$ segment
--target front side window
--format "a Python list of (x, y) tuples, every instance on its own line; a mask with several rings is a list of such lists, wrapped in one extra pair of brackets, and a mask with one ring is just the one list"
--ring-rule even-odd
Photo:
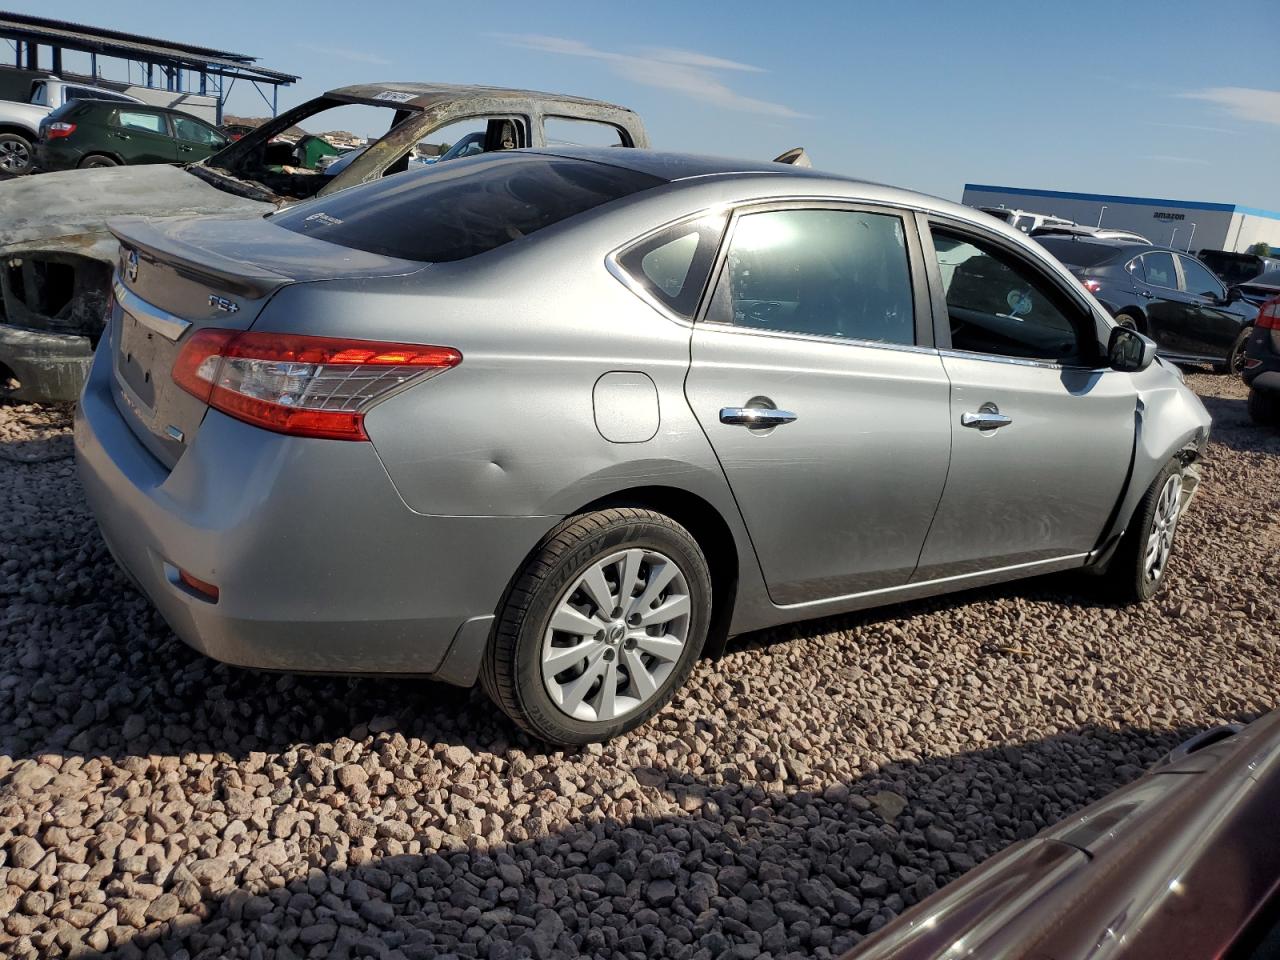
[(1013, 254), (998, 247), (934, 227), (932, 235), (945, 293), (953, 350), (1073, 364), (1094, 362), (1097, 352), (1091, 319), (1035, 270)]
[(1155, 252), (1142, 256), (1143, 266), (1147, 282), (1153, 285), (1170, 289), (1178, 289), (1177, 275), (1172, 254), (1165, 252)]
[(181, 140), (209, 146), (222, 146), (225, 142), (223, 135), (211, 128), (190, 118), (174, 116), (173, 120), (176, 137)]
[(1225, 294), (1225, 288), (1210, 271), (1193, 258), (1180, 255), (1179, 260), (1181, 264), (1184, 278), (1184, 285), (1183, 289), (1187, 292), (1215, 299), (1222, 299)]
[(774, 331), (899, 344), (915, 344), (913, 292), (902, 219), (893, 215), (829, 209), (763, 211), (740, 216), (735, 226), (727, 255), (707, 316), (709, 321)]
[(152, 113), (137, 111), (122, 110), (117, 111), (118, 125), (126, 129), (164, 135), (168, 134), (163, 116)]
[(684, 222), (661, 231), (629, 248), (618, 257), (619, 264), (652, 296), (682, 317), (692, 318), (713, 265), (726, 219), (723, 214), (711, 214), (701, 218)]

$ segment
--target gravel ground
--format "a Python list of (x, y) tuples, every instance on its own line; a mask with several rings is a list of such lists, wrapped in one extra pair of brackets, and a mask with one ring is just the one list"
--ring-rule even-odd
[(481, 694), (424, 682), (263, 676), (219, 665), (183, 647), (113, 565), (82, 502), (72, 463), (66, 410), (0, 405), (0, 947), (0, 956), (241, 957), (722, 957), (834, 956), (987, 856), (1115, 789), (1200, 726), (1256, 716), (1275, 704), (1280, 535), (1280, 437), (1249, 426), (1240, 383), (1200, 373), (1189, 378), (1218, 419), (1201, 495), (1184, 523), (1165, 593), (1143, 608), (1115, 609), (1077, 578), (1049, 578), (740, 638), (721, 662), (701, 664), (677, 702), (640, 731), (577, 755), (545, 754), (503, 722)]

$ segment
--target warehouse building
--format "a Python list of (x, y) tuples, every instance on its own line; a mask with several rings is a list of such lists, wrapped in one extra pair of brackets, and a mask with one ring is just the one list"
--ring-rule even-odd
[(1058, 216), (1089, 226), (1103, 226), (1134, 231), (1159, 244), (1188, 250), (1219, 249), (1242, 252), (1258, 242), (1263, 242), (1280, 251), (1280, 212), (1237, 205), (1056, 191), (976, 184), (965, 184), (962, 203), (976, 207), (1002, 207)]

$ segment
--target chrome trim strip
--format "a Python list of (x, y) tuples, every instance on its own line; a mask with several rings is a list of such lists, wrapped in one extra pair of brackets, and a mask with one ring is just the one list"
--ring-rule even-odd
[(763, 328), (743, 327), (728, 323), (703, 319), (697, 325), (704, 330), (714, 330), (721, 333), (731, 333), (749, 336), (789, 339), (810, 342), (923, 354), (937, 355), (941, 352), (934, 347), (915, 344), (899, 344), (882, 341), (878, 341), (810, 334), (781, 329), (775, 330)]
[[(605, 258), (605, 267), (608, 272), (632, 293), (667, 319), (684, 327), (692, 329), (694, 325), (692, 321), (676, 314), (654, 297), (617, 262), (616, 256), (619, 251), (612, 251)], [(629, 247), (633, 244), (629, 242), (623, 249)], [(639, 240), (646, 239), (647, 234)]]
[(1066, 365), (1057, 363), (1026, 358), (1009, 357), (997, 355), (951, 349), (942, 349), (937, 351), (941, 357), (952, 357), (958, 359), (974, 360), (1058, 370), (1071, 370), (1085, 372), (1105, 373), (1113, 369), (1109, 367), (1095, 367)]
[(117, 276), (113, 282), (113, 292), (117, 302), (129, 315), (142, 325), (172, 341), (177, 341), (191, 325), (190, 321), (159, 309), (125, 287)]
[(896, 593), (912, 591), (933, 586), (960, 582), (1013, 571), (1028, 570), (1043, 566), (1088, 558), (1091, 553), (1085, 552), (996, 568), (925, 581), (917, 581), (897, 586), (797, 603), (778, 605), (778, 609), (790, 610), (821, 606), (863, 598), (884, 596), (889, 597)]

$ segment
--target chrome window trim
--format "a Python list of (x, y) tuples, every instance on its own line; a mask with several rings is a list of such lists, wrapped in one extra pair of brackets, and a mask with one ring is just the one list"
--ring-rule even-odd
[(942, 358), (951, 357), (959, 359), (969, 359), (1022, 366), (1036, 367), (1061, 371), (1072, 371), (1101, 373), (1112, 372), (1112, 368), (1108, 366), (1095, 367), (1091, 366), (1062, 364), (1051, 361), (1007, 356), (947, 348), (936, 351)]
[(739, 326), (731, 323), (703, 319), (700, 323), (701, 328), (750, 336), (791, 339), (803, 341), (845, 346), (855, 346), (936, 355), (940, 353), (934, 346), (915, 344), (902, 344), (890, 342), (802, 333), (803, 332)]
[(113, 278), (113, 290), (117, 303), (138, 322), (171, 341), (177, 341), (191, 325), (190, 321), (167, 312), (156, 307), (128, 289), (120, 280), (118, 274)]

